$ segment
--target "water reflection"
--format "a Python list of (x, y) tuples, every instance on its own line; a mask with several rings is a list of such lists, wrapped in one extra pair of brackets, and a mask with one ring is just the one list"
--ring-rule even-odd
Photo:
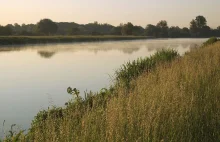
[(121, 41), (109, 42), (97, 42), (79, 43), (55, 44), (51, 44), (29, 45), (25, 45), (2, 47), (0, 48), (0, 52), (4, 52), (3, 53), (12, 51), (35, 50), (36, 50), (40, 57), (49, 59), (49, 58), (53, 57), (56, 53), (63, 52), (70, 52), (87, 51), (92, 52), (96, 54), (99, 52), (106, 52), (110, 51), (115, 50), (119, 51), (125, 54), (132, 54), (136, 52), (142, 48), (146, 48), (150, 52), (154, 51), (158, 51), (162, 49), (172, 49), (176, 50), (183, 49), (189, 50), (187, 49), (193, 48), (199, 45), (204, 41), (207, 39), (162, 39), (160, 40), (147, 40), (149, 41), (144, 40), (120, 42)]
[(56, 52), (46, 51), (38, 51), (38, 54), (43, 58), (49, 59), (50, 58), (55, 55)]

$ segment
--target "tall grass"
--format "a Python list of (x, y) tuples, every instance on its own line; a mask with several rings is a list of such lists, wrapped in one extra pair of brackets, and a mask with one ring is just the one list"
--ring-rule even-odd
[(171, 62), (166, 62), (156, 65), (154, 69), (149, 72), (143, 72), (129, 82), (134, 88), (129, 92), (122, 86), (108, 90), (104, 89), (98, 93), (87, 93), (86, 99), (77, 98), (67, 103), (67, 108), (55, 108), (40, 112), (33, 122), (30, 130), (25, 139), (31, 141), (43, 141), (47, 142), (56, 141), (134, 141), (143, 141), (156, 142), (160, 141), (189, 142), (216, 142), (220, 140), (220, 66), (220, 42), (210, 46), (194, 50), (182, 57), (176, 58)]
[(165, 62), (169, 62), (173, 60), (175, 58), (179, 56), (178, 52), (171, 49), (172, 50), (163, 50), (156, 53), (153, 56), (145, 58), (138, 58), (138, 59), (131, 62), (130, 61), (125, 64), (121, 66), (121, 68), (116, 71), (115, 74), (116, 85), (119, 85), (127, 88), (128, 90), (130, 87), (130, 82), (144, 72), (149, 72), (153, 70), (156, 66), (158, 64), (162, 64)]

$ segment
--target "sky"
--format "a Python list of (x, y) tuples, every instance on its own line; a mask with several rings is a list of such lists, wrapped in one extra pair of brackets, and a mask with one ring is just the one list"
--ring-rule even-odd
[(49, 18), (56, 22), (75, 22), (81, 24), (92, 23), (97, 20), (100, 23), (108, 23), (116, 26), (122, 23), (131, 22), (135, 25), (139, 25), (144, 27), (148, 24), (157, 24), (161, 20), (167, 20), (169, 26), (189, 27), (190, 21), (199, 15), (203, 15), (207, 19), (209, 27), (215, 28), (220, 25), (220, 17), (219, 19), (220, 12), (219, 8), (220, 4), (220, 0), (0, 0), (0, 11), (1, 15), (0, 22), (1, 25), (12, 24), (16, 23), (21, 24), (23, 23), (28, 24), (33, 23), (37, 23), (40, 19)]

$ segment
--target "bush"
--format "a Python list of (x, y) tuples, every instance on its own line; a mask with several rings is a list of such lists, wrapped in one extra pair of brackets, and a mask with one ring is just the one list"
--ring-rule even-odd
[(212, 37), (210, 38), (205, 42), (202, 44), (205, 46), (211, 45), (218, 41), (219, 40), (215, 37)]

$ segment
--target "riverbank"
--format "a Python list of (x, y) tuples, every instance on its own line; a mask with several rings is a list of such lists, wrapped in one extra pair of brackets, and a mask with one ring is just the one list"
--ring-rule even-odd
[(130, 40), (152, 39), (154, 37), (138, 36), (0, 36), (0, 46), (3, 45), (12, 45), (31, 44), (36, 44), (55, 43), (62, 43), (79, 42), (84, 42), (103, 41), (111, 41)]
[[(19, 139), (25, 141), (111, 141), (200, 141), (218, 141), (220, 136), (219, 130), (220, 120), (219, 102), (220, 98), (219, 94), (220, 90), (220, 43), (211, 44), (193, 50), (182, 57), (172, 50), (162, 51), (149, 58), (129, 62), (121, 67), (116, 73), (116, 81), (114, 85), (108, 89), (103, 89), (96, 93), (92, 92), (84, 94), (86, 98), (76, 97), (79, 93), (77, 89), (68, 88), (68, 92), (73, 95), (73, 99), (66, 103), (66, 108), (52, 108), (39, 112), (33, 121), (30, 129), (27, 135), (20, 134)], [(16, 135), (11, 138), (15, 138)]]

